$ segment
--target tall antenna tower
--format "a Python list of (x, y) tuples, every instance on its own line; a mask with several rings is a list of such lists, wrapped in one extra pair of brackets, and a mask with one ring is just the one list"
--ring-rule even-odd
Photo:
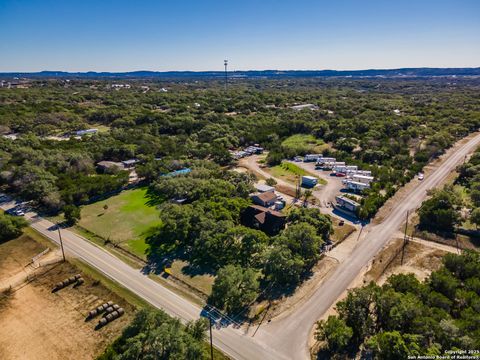
[(224, 60), (225, 74), (225, 91), (227, 91), (227, 86), (228, 82), (227, 73), (228, 60)]

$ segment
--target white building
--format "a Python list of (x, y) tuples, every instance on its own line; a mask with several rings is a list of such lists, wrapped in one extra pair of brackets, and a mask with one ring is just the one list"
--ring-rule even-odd
[(270, 192), (274, 192), (275, 191), (274, 187), (264, 184), (255, 184), (254, 186), (256, 190), (260, 193)]
[(312, 104), (299, 104), (301, 105), (296, 105), (289, 107), (294, 110), (299, 111), (306, 109), (308, 109), (314, 111), (319, 109), (320, 108), (316, 105)]
[(319, 158), (321, 158), (324, 156), (321, 154), (306, 154), (304, 158), (304, 162), (317, 162)]
[(356, 191), (360, 191), (359, 192), (364, 190), (370, 188), (370, 185), (359, 182), (348, 180), (345, 183), (345, 187), (350, 190)]
[(357, 208), (361, 206), (360, 205), (359, 203), (353, 200), (341, 195), (335, 197), (337, 204), (337, 206), (344, 210), (347, 210), (351, 212), (356, 212)]
[(310, 176), (302, 176), (301, 186), (302, 184), (302, 186), (311, 188), (316, 186), (318, 182), (318, 180), (316, 177)]
[(321, 165), (328, 162), (328, 163), (335, 162), (336, 162), (336, 158), (330, 157), (324, 157), (322, 156), (317, 159), (317, 165)]
[(371, 176), (371, 171), (367, 170), (347, 170), (347, 175), (351, 177), (351, 176), (356, 175), (360, 175)]
[(370, 176), (356, 174), (352, 176), (352, 181), (361, 183), (369, 185), (374, 179), (374, 177)]
[(358, 170), (358, 166), (354, 165), (335, 165), (332, 170), (336, 172), (345, 173), (349, 172), (350, 171), (354, 171)]
[(94, 134), (98, 132), (98, 129), (92, 128), (93, 129), (79, 130), (75, 132), (77, 133), (74, 133), (78, 136), (81, 136), (89, 134)]

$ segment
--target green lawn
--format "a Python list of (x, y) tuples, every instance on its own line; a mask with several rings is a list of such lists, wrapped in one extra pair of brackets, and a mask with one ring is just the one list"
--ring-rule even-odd
[(294, 152), (299, 154), (302, 153), (320, 153), (325, 150), (329, 146), (319, 139), (316, 139), (313, 135), (299, 134), (295, 134), (285, 139), (282, 143), (282, 147), (293, 150)]
[[(306, 175), (318, 177), (314, 175), (316, 174), (312, 174), (295, 164), (288, 162), (282, 162), (281, 164), (269, 168), (265, 168), (266, 171), (270, 173), (273, 177), (282, 179), (295, 185), (297, 177), (305, 176)], [(326, 184), (325, 180), (319, 177), (318, 182), (320, 184)]]
[[(78, 225), (87, 230), (113, 242), (117, 242), (121, 243), (134, 253), (140, 256), (143, 256), (147, 247), (145, 243), (145, 238), (149, 236), (152, 227), (160, 224), (158, 208), (147, 204), (149, 199), (146, 197), (147, 187), (124, 191), (120, 194), (104, 200), (82, 207), (81, 214), (81, 219)], [(105, 204), (109, 207), (105, 210), (104, 208)]]

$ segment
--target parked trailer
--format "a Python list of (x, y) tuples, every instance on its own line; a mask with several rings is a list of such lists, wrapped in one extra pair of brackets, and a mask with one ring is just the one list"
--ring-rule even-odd
[(316, 177), (310, 176), (302, 176), (301, 186), (302, 184), (302, 186), (311, 188), (316, 186), (318, 182), (318, 180)]
[(370, 176), (356, 174), (352, 176), (352, 181), (353, 181), (366, 184), (370, 184), (374, 179), (374, 177)]
[(341, 208), (349, 211), (354, 213), (360, 207), (359, 203), (353, 200), (341, 195), (337, 196), (336, 197), (337, 205)]
[(336, 162), (336, 158), (330, 157), (319, 157), (317, 160), (317, 165), (323, 165), (325, 163), (332, 163)]
[(362, 191), (371, 187), (369, 186), (371, 185), (363, 183), (349, 180), (345, 182), (345, 185), (347, 189), (355, 191)]
[(353, 171), (358, 169), (358, 166), (354, 165), (335, 165), (332, 170), (336, 172), (346, 173), (349, 171)]
[(365, 170), (347, 170), (347, 172), (346, 172), (348, 176), (358, 175), (371, 176), (371, 171)]
[(306, 154), (304, 158), (304, 162), (314, 162), (318, 161), (319, 157), (320, 158), (324, 156), (321, 154)]
[(344, 167), (346, 166), (345, 162), (325, 162), (322, 166), (323, 169), (326, 170), (332, 170), (337, 167)]

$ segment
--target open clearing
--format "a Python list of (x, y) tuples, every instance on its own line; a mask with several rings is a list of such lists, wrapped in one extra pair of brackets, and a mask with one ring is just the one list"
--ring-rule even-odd
[(22, 271), (27, 264), (31, 261), (32, 257), (42, 252), (46, 247), (33, 240), (29, 235), (25, 234), (16, 239), (0, 243), (0, 279), (6, 279)]
[(370, 268), (365, 275), (364, 282), (375, 281), (382, 285), (387, 280), (390, 275), (402, 273), (413, 273), (421, 281), (425, 279), (431, 272), (440, 268), (442, 258), (447, 252), (414, 242), (408, 242), (403, 255), (403, 264), (402, 261), (402, 253), (403, 239), (398, 238), (393, 241), (376, 256), (373, 261)]
[(107, 199), (82, 207), (81, 218), (79, 226), (105, 239), (116, 243), (120, 243), (128, 249), (140, 257), (144, 257), (146, 247), (145, 240), (150, 234), (153, 227), (160, 224), (159, 216), (159, 212), (155, 205), (149, 203), (149, 199), (146, 195), (147, 187), (124, 191), (117, 195)]
[[(75, 288), (71, 285), (55, 293), (51, 293), (52, 285), (80, 272), (77, 268), (67, 262), (47, 266), (46, 272), (30, 282), (20, 286), (8, 295), (0, 295), (0, 358), (4, 360), (25, 359), (92, 359), (102, 353), (106, 346), (117, 337), (132, 318), (134, 308), (119, 297), (105, 288), (101, 283), (83, 275), (86, 283)], [(9, 257), (16, 256), (16, 262), (2, 262), (0, 278), (4, 278), (21, 270), (28, 262), (30, 257), (43, 248), (42, 245), (34, 246), (35, 241), (27, 236), (23, 236), (0, 245), (0, 253)], [(97, 331), (93, 330), (98, 319), (85, 323), (85, 317), (90, 309), (110, 300), (126, 309), (125, 315)]]
[(282, 164), (271, 167), (267, 167), (263, 169), (270, 174), (275, 178), (278, 178), (294, 185), (298, 183), (299, 177), (307, 175), (317, 177), (319, 184), (326, 184), (327, 181), (319, 177), (315, 174), (308, 171), (300, 167), (295, 164), (288, 162), (282, 162)]
[(197, 273), (193, 270), (190, 270), (189, 263), (181, 260), (177, 260), (172, 263), (170, 270), (171, 274), (178, 280), (185, 284), (189, 287), (191, 287), (198, 291), (203, 295), (208, 296), (211, 294), (213, 283), (216, 277), (210, 274)]
[(316, 138), (312, 135), (302, 134), (295, 134), (285, 139), (281, 144), (283, 148), (289, 149), (296, 153), (322, 153), (325, 149), (329, 148), (329, 145), (324, 143), (322, 140)]

